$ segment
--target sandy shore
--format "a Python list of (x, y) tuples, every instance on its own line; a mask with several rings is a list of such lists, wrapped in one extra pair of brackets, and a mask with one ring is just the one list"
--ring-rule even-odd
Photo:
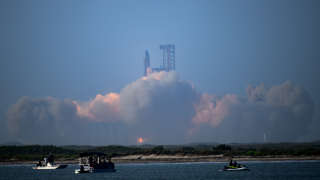
[[(194, 155), (190, 156), (186, 155), (187, 156), (181, 155), (160, 155), (153, 154), (149, 155), (132, 155), (112, 158), (113, 162), (118, 163), (141, 163), (164, 162), (168, 163), (187, 162), (225, 162), (229, 161), (229, 157), (225, 157), (222, 155), (210, 155), (204, 156)], [(295, 160), (299, 161), (308, 160), (320, 160), (320, 156), (290, 156), (283, 155), (279, 156), (263, 156), (259, 157), (243, 156), (234, 156), (233, 159), (239, 161), (290, 161)], [(0, 165), (25, 164), (36, 164), (38, 161), (17, 161), (11, 160), (13, 161), (0, 162)], [(75, 159), (76, 160), (56, 160), (56, 163), (61, 164), (77, 164), (79, 160)]]

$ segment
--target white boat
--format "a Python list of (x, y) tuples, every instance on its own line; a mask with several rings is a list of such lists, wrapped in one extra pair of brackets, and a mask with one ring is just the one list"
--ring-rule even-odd
[(47, 170), (58, 169), (62, 169), (67, 167), (67, 165), (63, 164), (58, 164), (60, 165), (56, 164), (53, 164), (53, 165), (49, 163), (45, 166), (37, 166), (33, 167), (33, 169), (40, 170)]
[(44, 158), (44, 161), (39, 161), (37, 165), (34, 167), (32, 167), (33, 169), (38, 170), (49, 170), (58, 169), (62, 169), (67, 167), (67, 165), (63, 164), (55, 164), (54, 161), (52, 154), (51, 156), (47, 157), (49, 158)]
[(89, 152), (85, 153), (81, 153), (80, 155), (79, 162), (80, 169), (76, 169), (74, 174), (89, 173), (108, 172), (116, 172), (115, 167), (113, 162), (111, 162), (111, 159), (108, 159), (107, 161), (106, 154), (97, 152)]

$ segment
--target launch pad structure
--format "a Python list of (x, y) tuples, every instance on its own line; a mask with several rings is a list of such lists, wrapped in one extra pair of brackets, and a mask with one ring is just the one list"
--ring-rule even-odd
[(175, 45), (173, 44), (168, 44), (164, 45), (160, 45), (160, 50), (162, 50), (162, 64), (160, 67), (156, 68), (151, 68), (150, 65), (150, 56), (148, 51), (146, 50), (145, 54), (144, 63), (144, 76), (146, 76), (150, 73), (155, 72), (165, 71), (167, 72), (171, 71), (175, 71)]

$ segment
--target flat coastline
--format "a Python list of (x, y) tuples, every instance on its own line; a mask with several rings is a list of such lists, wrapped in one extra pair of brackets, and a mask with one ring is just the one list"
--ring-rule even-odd
[[(177, 163), (182, 162), (180, 163), (187, 162), (228, 162), (230, 159), (230, 157), (226, 157), (222, 155), (210, 155), (206, 156), (200, 155), (185, 156), (181, 155), (158, 155), (153, 154), (149, 155), (131, 155), (111, 158), (114, 163)], [(320, 160), (320, 156), (296, 156), (280, 155), (275, 156), (261, 156), (257, 157), (247, 156), (234, 156), (233, 159), (240, 162), (243, 161), (297, 161), (316, 160)], [(32, 164), (36, 164), (38, 161), (27, 161), (12, 160), (0, 162), (0, 165), (15, 165)], [(70, 160), (62, 160), (57, 159), (56, 162), (58, 164), (78, 164), (78, 159)]]

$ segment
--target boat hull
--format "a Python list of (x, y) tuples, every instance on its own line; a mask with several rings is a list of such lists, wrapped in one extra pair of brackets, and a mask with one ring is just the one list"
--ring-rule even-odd
[(225, 168), (222, 170), (227, 171), (246, 171), (250, 170), (246, 167), (240, 167), (238, 168)]
[(39, 166), (33, 167), (33, 169), (38, 170), (50, 170), (59, 169), (63, 169), (67, 167), (69, 165), (55, 165), (51, 166)]
[(75, 174), (90, 173), (97, 173), (112, 172), (116, 172), (116, 170), (114, 169), (85, 169), (81, 171), (80, 169), (76, 169), (75, 172)]

